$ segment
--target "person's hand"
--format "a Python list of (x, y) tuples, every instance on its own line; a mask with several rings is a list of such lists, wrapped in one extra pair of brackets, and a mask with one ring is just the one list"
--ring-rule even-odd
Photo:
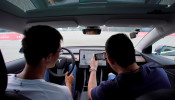
[(94, 53), (93, 55), (90, 62), (90, 67), (97, 68), (98, 66), (98, 60), (95, 60), (95, 58)]
[(68, 77), (68, 72), (66, 72), (65, 77), (65, 81), (66, 85), (72, 85), (74, 81), (74, 77), (72, 72)]

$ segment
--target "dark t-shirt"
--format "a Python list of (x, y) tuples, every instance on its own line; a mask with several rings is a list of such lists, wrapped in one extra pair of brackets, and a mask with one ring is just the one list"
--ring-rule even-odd
[(148, 63), (142, 66), (142, 70), (136, 73), (132, 74), (127, 73), (125, 74), (121, 74), (117, 75), (114, 79), (103, 82), (98, 86), (92, 89), (91, 94), (93, 100), (113, 100), (115, 97), (115, 100), (131, 100), (145, 93), (146, 93), (159, 89), (166, 88), (170, 88), (171, 86), (168, 78), (166, 73), (165, 72), (162, 68), (152, 68), (151, 70), (150, 66), (154, 65), (158, 65), (156, 63), (150, 62), (152, 63)]

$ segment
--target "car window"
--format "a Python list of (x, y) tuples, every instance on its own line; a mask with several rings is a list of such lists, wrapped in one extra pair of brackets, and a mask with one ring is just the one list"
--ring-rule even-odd
[(161, 39), (155, 43), (153, 44), (152, 49), (153, 53), (157, 55), (159, 55), (163, 57), (169, 58), (170, 59), (175, 60), (175, 33), (173, 33)]
[(16, 32), (12, 32), (4, 29), (0, 29), (0, 48), (2, 52), (5, 62), (8, 62), (13, 60), (18, 59), (23, 57), (23, 54), (20, 54), (19, 51), (21, 47), (21, 41), (23, 37), (23, 35)]

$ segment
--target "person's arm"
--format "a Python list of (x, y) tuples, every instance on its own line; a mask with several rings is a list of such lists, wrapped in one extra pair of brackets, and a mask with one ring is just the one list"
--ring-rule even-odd
[(98, 61), (95, 61), (95, 59), (94, 54), (91, 60), (90, 65), (90, 66), (93, 70), (90, 72), (90, 76), (88, 84), (88, 95), (91, 100), (92, 100), (91, 94), (91, 90), (97, 86), (96, 74), (96, 70), (94, 69), (97, 69), (98, 65)]
[(68, 71), (65, 75), (65, 81), (66, 85), (69, 89), (72, 97), (73, 97), (72, 92), (72, 85), (74, 81), (74, 77), (72, 73), (68, 76), (67, 73), (68, 75)]

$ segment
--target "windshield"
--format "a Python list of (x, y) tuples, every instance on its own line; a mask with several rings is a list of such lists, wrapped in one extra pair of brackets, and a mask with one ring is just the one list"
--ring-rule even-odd
[(72, 28), (74, 27), (64, 28), (58, 28), (58, 29), (62, 35), (64, 39), (63, 38), (62, 47), (69, 46), (104, 46), (107, 39), (111, 36), (115, 34), (122, 33), (126, 34), (130, 39), (130, 33), (135, 32), (136, 29), (140, 29), (140, 32), (138, 32), (137, 37), (133, 39), (130, 40), (132, 41), (134, 46), (136, 46), (139, 41), (150, 31), (153, 29), (149, 27), (110, 27), (102, 26), (100, 27), (101, 29), (101, 34), (99, 35), (87, 35), (83, 34), (82, 29), (84, 29), (84, 27), (80, 27)]
[[(150, 31), (153, 29), (149, 27), (110, 27), (102, 26), (100, 27), (101, 31), (101, 34), (99, 35), (87, 35), (83, 34), (82, 29), (86, 28), (84, 27), (80, 27), (80, 26), (78, 27), (58, 28), (56, 29), (59, 30), (63, 37), (62, 47), (71, 46), (105, 46), (105, 43), (106, 41), (111, 35), (119, 33), (124, 33), (129, 36), (130, 33), (135, 32), (136, 29), (140, 29), (140, 32), (138, 33), (136, 38), (130, 40), (133, 42), (134, 46), (136, 46), (139, 41)], [(25, 55), (19, 53), (19, 51), (21, 47), (21, 40), (22, 40), (24, 36), (23, 35), (19, 33), (13, 32), (6, 30), (0, 29), (0, 48), (3, 54), (6, 63), (7, 62), (21, 58)]]

